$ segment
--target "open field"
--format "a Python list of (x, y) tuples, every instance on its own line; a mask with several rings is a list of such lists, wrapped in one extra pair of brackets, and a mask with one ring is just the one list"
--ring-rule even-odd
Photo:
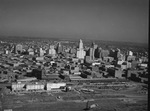
[(82, 92), (80, 88), (67, 92), (61, 92), (53, 93), (55, 92), (43, 93), (39, 93), (19, 94), (15, 94), (17, 95), (11, 94), (1, 96), (0, 101), (0, 111), (4, 109), (11, 109), (14, 111), (83, 111), (86, 106), (87, 101), (89, 101), (89, 105), (94, 104), (98, 104), (98, 107), (91, 109), (90, 111), (139, 111), (147, 111), (148, 95), (147, 93), (139, 93), (142, 92), (147, 92), (147, 89), (142, 89), (144, 88), (140, 85), (135, 86), (137, 87), (133, 87), (126, 89), (116, 91), (116, 90), (107, 89), (101, 90), (103, 89), (95, 89), (95, 92), (85, 92), (87, 93)]
[[(26, 104), (21, 106), (15, 107), (12, 109), (15, 111), (84, 111), (84, 109), (86, 106), (86, 102), (66, 102), (62, 101), (64, 102), (48, 103), (38, 103)], [(104, 111), (146, 111), (147, 109), (147, 102), (145, 101), (139, 101), (136, 103), (129, 103), (122, 100), (114, 99), (98, 99), (100, 100), (92, 101), (88, 104), (91, 104), (96, 103), (100, 106), (91, 110), (92, 111), (101, 111), (99, 110)]]

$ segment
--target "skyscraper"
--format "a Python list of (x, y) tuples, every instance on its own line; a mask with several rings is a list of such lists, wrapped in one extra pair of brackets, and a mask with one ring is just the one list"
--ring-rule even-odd
[(79, 49), (81, 49), (82, 51), (83, 47), (83, 43), (81, 39), (80, 40), (79, 45)]
[(128, 51), (128, 55), (131, 56), (133, 56), (133, 52), (132, 51)]
[(39, 56), (43, 56), (44, 54), (44, 52), (42, 48), (40, 48), (39, 51)]
[(15, 47), (15, 53), (21, 53), (23, 49), (23, 46), (21, 44), (17, 44)]
[(54, 49), (54, 45), (50, 45), (50, 49), (48, 49), (48, 53), (47, 51), (48, 55), (52, 55), (50, 56), (55, 57), (56, 53), (56, 50)]
[(95, 60), (95, 51), (98, 47), (93, 41), (92, 46), (92, 60)]
[(56, 48), (56, 52), (59, 53), (57, 54), (62, 53), (63, 49), (63, 47), (62, 47), (60, 42), (59, 41)]
[(95, 60), (96, 55), (97, 51), (96, 49), (99, 47), (94, 43), (92, 43), (92, 44), (88, 51), (87, 50), (87, 55), (90, 56), (90, 60)]
[(83, 48), (83, 43), (81, 39), (80, 38), (79, 47), (77, 50), (76, 57), (80, 59), (84, 59), (86, 53), (85, 52)]
[(109, 51), (107, 50), (101, 50), (101, 56), (103, 60), (104, 57), (108, 57), (109, 55)]
[(102, 49), (98, 47), (95, 49), (95, 58), (101, 58), (101, 51)]
[(115, 51), (115, 55), (114, 59), (117, 60), (119, 59), (120, 55), (121, 54), (120, 49), (117, 48)]

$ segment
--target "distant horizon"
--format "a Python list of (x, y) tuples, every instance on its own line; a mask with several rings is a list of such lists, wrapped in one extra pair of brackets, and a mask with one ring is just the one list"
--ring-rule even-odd
[(85, 38), (69, 38), (65, 37), (67, 38), (63, 37), (58, 38), (60, 37), (55, 38), (57, 37), (39, 37), (41, 36), (32, 37), (34, 36), (30, 37), (32, 36), (28, 37), (30, 36), (12, 36), (0, 35), (0, 38), (3, 37), (1, 38), (5, 37), (3, 38), (7, 37), (16, 38), (14, 37), (18, 38), (22, 38), (23, 37), (25, 40), (25, 38), (32, 39), (53, 39), (66, 40), (67, 41), (68, 40), (75, 41), (79, 41), (81, 39), (84, 41), (92, 41), (90, 42), (97, 41), (110, 42), (116, 42), (120, 43), (118, 42), (123, 43), (132, 43), (139, 44), (148, 45), (149, 43), (138, 42), (128, 41), (119, 41), (113, 40), (115, 41), (111, 40), (105, 40), (99, 39)]

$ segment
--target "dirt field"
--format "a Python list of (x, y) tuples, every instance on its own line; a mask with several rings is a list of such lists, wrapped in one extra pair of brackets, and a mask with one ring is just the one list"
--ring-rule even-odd
[[(2, 97), (1, 95), (0, 102), (0, 111), (2, 111), (5, 109), (11, 109), (14, 111), (84, 111), (86, 104), (88, 100), (92, 100), (89, 102), (89, 106), (93, 104), (97, 104), (98, 106), (95, 108), (89, 110), (92, 111), (147, 111), (148, 96), (144, 93), (139, 93), (139, 91), (143, 91), (138, 87), (137, 88), (133, 88), (126, 90), (119, 91), (100, 90), (98, 91), (97, 89), (96, 93), (85, 93), (74, 91), (69, 92), (49, 93), (36, 93), (20, 95), (5, 95)], [(100, 92), (100, 93), (97, 92), (101, 91)]]
[[(79, 102), (81, 103), (73, 102), (57, 102), (55, 103), (41, 103), (27, 104), (19, 107), (19, 106), (15, 108), (13, 108), (13, 111), (84, 111), (84, 109), (86, 106), (86, 102)], [(98, 107), (90, 110), (91, 111), (101, 111), (99, 110), (104, 111), (147, 111), (147, 108), (146, 101), (139, 101), (139, 102), (135, 104), (136, 103), (130, 103), (130, 104), (117, 99), (102, 99), (100, 100), (89, 102), (89, 104), (97, 103), (98, 105)]]

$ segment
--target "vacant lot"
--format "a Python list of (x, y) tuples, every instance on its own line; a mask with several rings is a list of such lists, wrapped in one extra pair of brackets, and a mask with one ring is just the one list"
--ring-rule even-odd
[[(89, 106), (92, 104), (98, 104), (98, 107), (92, 109), (89, 111), (147, 111), (147, 99), (148, 99), (146, 94), (140, 94), (137, 92), (142, 90), (141, 89), (140, 87), (137, 88), (129, 89), (127, 90), (107, 92), (110, 90), (101, 90), (99, 91), (103, 93), (95, 93), (97, 94), (91, 93), (79, 93), (75, 91), (68, 92), (50, 93), (49, 94), (45, 93), (44, 94), (36, 93), (21, 95), (6, 95), (0, 98), (0, 111), (3, 109), (13, 109), (13, 111), (84, 111), (84, 110), (86, 106), (86, 101), (83, 100), (92, 99), (94, 100), (89, 102)], [(57, 100), (59, 96), (60, 96), (62, 100), (61, 101)], [(106, 91), (107, 93), (104, 92)]]
[[(86, 102), (77, 103), (75, 102), (57, 102), (55, 103), (36, 103), (28, 104), (21, 106), (17, 108), (13, 108), (14, 111), (84, 111), (84, 109), (86, 106)], [(93, 111), (101, 111), (99, 110), (104, 111), (147, 111), (147, 106), (146, 101), (143, 101), (135, 104), (131, 104), (123, 102), (119, 101), (121, 100), (113, 99), (100, 99), (102, 100), (98, 100), (90, 102), (89, 101), (89, 105), (94, 104), (98, 104), (98, 107), (90, 110)]]

